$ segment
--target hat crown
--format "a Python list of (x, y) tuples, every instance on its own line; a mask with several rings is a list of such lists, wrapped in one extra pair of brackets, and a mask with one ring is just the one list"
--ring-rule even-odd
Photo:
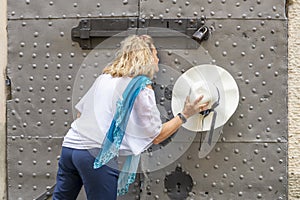
[(219, 97), (218, 91), (217, 87), (213, 84), (208, 82), (200, 81), (199, 81), (191, 84), (190, 91), (190, 98), (192, 102), (201, 95), (203, 95), (203, 97), (201, 101), (200, 100), (200, 104), (205, 104), (203, 103), (209, 102), (208, 107), (209, 110), (213, 104), (218, 101)]

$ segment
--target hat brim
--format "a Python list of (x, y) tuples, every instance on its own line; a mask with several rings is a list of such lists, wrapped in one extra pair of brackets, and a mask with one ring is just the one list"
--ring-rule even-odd
[[(215, 124), (215, 128), (222, 126), (228, 121), (235, 111), (238, 105), (239, 99), (239, 91), (236, 82), (229, 72), (222, 68), (218, 66), (209, 64), (205, 64), (196, 66), (190, 69), (180, 76), (175, 83), (173, 88), (171, 105), (174, 116), (178, 114), (176, 113), (182, 112), (186, 98), (189, 94), (190, 89), (192, 84), (197, 82), (202, 81), (208, 82), (215, 85), (218, 89), (220, 93), (220, 103), (216, 109), (217, 115)], [(205, 131), (210, 130), (210, 127), (213, 113), (211, 113), (204, 118), (201, 114), (197, 114), (189, 118), (183, 126), (185, 128), (192, 131)]]

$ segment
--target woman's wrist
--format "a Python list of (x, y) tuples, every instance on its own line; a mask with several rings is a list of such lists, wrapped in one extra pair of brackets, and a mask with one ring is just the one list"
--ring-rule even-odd
[(184, 115), (183, 113), (178, 113), (177, 115), (182, 121), (182, 123), (186, 123), (187, 119)]

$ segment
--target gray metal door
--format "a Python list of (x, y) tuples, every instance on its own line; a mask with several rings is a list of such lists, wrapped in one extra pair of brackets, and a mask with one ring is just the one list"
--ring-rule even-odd
[[(198, 159), (198, 150), (205, 133), (191, 133), (181, 127), (174, 138), (144, 154), (142, 163), (155, 160), (156, 170), (146, 170), (140, 174), (127, 195), (119, 199), (271, 199), (287, 199), (287, 30), (285, 1), (243, 0), (171, 0), (140, 0), (82, 1), (38, 1), (30, 0), (18, 1), (8, 0), (8, 65), (7, 70), (11, 91), (11, 99), (7, 99), (7, 129), (8, 193), (9, 199), (35, 199), (48, 190), (49, 194), (54, 183), (62, 140), (73, 119), (72, 106), (87, 89), (89, 85), (101, 72), (101, 64), (111, 59), (113, 50), (102, 47), (97, 54), (93, 49), (84, 50), (77, 42), (72, 41), (71, 29), (79, 24), (80, 20), (93, 18), (106, 19), (134, 19), (130, 28), (139, 28), (158, 25), (147, 24), (150, 20), (171, 21), (163, 28), (171, 30), (174, 26), (169, 25), (176, 21), (177, 30), (186, 30), (190, 28), (188, 24), (182, 25), (186, 21), (200, 20), (204, 24), (212, 29), (212, 34), (196, 49), (176, 50), (181, 43), (177, 41), (173, 47), (161, 48), (159, 54), (162, 64), (156, 80), (159, 86), (155, 90), (159, 109), (168, 116), (170, 108), (169, 94), (172, 90), (172, 85), (181, 73), (197, 64), (210, 63), (221, 66), (231, 73), (238, 85), (240, 93), (240, 100), (237, 110), (223, 129), (223, 133), (212, 151), (202, 159)], [(165, 152), (164, 157), (154, 152)], [(175, 189), (170, 182), (175, 181)], [(85, 199), (84, 194), (77, 199)], [(163, 40), (157, 46), (164, 45)]]

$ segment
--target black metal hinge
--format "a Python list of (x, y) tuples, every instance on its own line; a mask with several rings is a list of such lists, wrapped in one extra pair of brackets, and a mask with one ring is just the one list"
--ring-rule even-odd
[[(198, 48), (200, 41), (208, 39), (209, 29), (198, 29), (204, 25), (204, 19), (142, 19), (130, 18), (126, 19), (122, 18), (106, 18), (104, 19), (85, 19), (80, 21), (78, 26), (73, 28), (71, 32), (73, 41), (78, 42), (82, 49), (107, 48), (116, 48), (116, 43), (120, 42), (120, 40), (130, 34), (148, 34), (153, 37), (157, 47), (166, 49), (175, 48)], [(98, 45), (109, 37), (113, 37), (112, 41), (104, 46)], [(197, 36), (202, 36), (199, 38), (193, 38), (193, 36), (198, 30)], [(205, 34), (200, 32), (203, 30), (207, 30)], [(190, 39), (192, 38), (199, 42), (197, 43)]]

